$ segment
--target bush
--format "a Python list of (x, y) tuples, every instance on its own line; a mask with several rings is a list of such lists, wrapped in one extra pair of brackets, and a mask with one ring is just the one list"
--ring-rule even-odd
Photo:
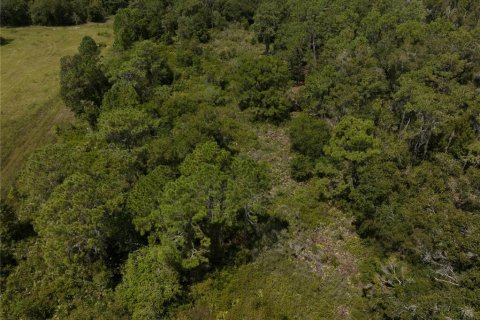
[(315, 164), (313, 160), (308, 157), (301, 155), (296, 155), (292, 160), (290, 165), (291, 167), (291, 174), (292, 178), (298, 181), (303, 181), (307, 180), (313, 176), (313, 173)]
[(330, 129), (325, 121), (305, 114), (302, 114), (292, 120), (289, 129), (290, 139), (293, 150), (301, 154), (315, 159), (319, 157), (323, 154), (323, 148), (330, 138)]

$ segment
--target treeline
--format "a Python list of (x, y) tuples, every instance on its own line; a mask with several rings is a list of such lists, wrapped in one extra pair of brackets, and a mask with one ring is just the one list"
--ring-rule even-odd
[(49, 26), (60, 26), (81, 24), (88, 21), (95, 22), (103, 22), (106, 16), (114, 14), (118, 8), (128, 6), (128, 0), (2, 0), (0, 4), (0, 26), (26, 26), (31, 24)]
[[(27, 162), (1, 211), (2, 297), (6, 319), (160, 319), (322, 319), (474, 319), (480, 317), (480, 47), (480, 7), (476, 1), (290, 0), (243, 1), (239, 0), (158, 1), (136, 0), (118, 11), (114, 21), (115, 49), (104, 56), (92, 38), (84, 38), (76, 55), (61, 59), (60, 87), (63, 100), (78, 118), (72, 128), (58, 131), (58, 142), (38, 150)], [(284, 176), (278, 167), (286, 160), (290, 178)], [(258, 136), (269, 127), (267, 138)], [(281, 150), (282, 142), (292, 149)]]

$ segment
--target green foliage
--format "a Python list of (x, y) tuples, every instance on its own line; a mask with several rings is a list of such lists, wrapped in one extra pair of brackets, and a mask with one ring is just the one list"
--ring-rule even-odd
[(115, 45), (122, 49), (127, 49), (131, 47), (135, 41), (145, 40), (152, 38), (168, 38), (171, 34), (171, 27), (167, 21), (165, 21), (167, 10), (167, 2), (150, 0), (137, 0), (130, 2), (129, 7), (118, 10), (114, 23)]
[(0, 220), (1, 224), (0, 229), (0, 256), (2, 263), (2, 268), (0, 276), (2, 288), (4, 287), (4, 280), (8, 273), (14, 263), (13, 254), (13, 246), (16, 220), (12, 209), (2, 202), (0, 205)]
[(88, 21), (97, 22), (104, 22), (106, 10), (113, 14), (121, 4), (115, 4), (112, 2), (126, 2), (123, 0), (34, 0), (29, 1), (21, 0), (4, 0), (1, 5), (1, 26), (20, 26), (29, 25), (30, 23), (48, 26), (80, 24)]
[(254, 21), (253, 28), (255, 31), (260, 42), (264, 43), (266, 47), (265, 52), (268, 53), (271, 45), (273, 43), (282, 18), (283, 12), (281, 2), (273, 1), (262, 1), (258, 8), (254, 17)]
[(97, 22), (102, 22), (105, 20), (104, 13), (104, 9), (101, 0), (90, 0), (88, 4), (87, 11), (87, 19), (88, 21)]
[(95, 41), (89, 36), (87, 36), (82, 39), (78, 51), (80, 56), (86, 57), (89, 56), (95, 57), (99, 55), (100, 51), (100, 50)]
[(188, 39), (196, 38), (201, 42), (207, 42), (210, 38), (208, 29), (212, 24), (212, 16), (211, 7), (209, 8), (213, 2), (194, 0), (192, 1), (182, 1), (178, 2), (175, 9), (177, 18), (177, 28), (176, 32), (181, 38)]
[(163, 242), (170, 243), (177, 250), (181, 257), (182, 266), (187, 269), (196, 267), (208, 261), (207, 255), (213, 240), (208, 235), (209, 229), (216, 224), (232, 223), (232, 217), (223, 210), (223, 194), (227, 181), (227, 177), (224, 171), (230, 160), (228, 152), (221, 150), (215, 143), (207, 143), (195, 150), (193, 154), (186, 159), (181, 168), (181, 177), (174, 182), (166, 185), (160, 208), (164, 222), (159, 226), (162, 230)]
[(163, 190), (166, 184), (175, 178), (174, 174), (169, 167), (160, 165), (146, 175), (140, 178), (129, 194), (127, 207), (133, 212), (133, 222), (137, 230), (143, 234), (152, 230), (152, 223), (154, 220), (150, 216), (159, 206)]
[(78, 24), (85, 23), (86, 21), (101, 22), (104, 20), (103, 13), (103, 7), (100, 0), (69, 0), (65, 1), (55, 0), (36, 0), (31, 1), (30, 8), (31, 19), (33, 24), (45, 25), (49, 26)]
[(118, 109), (123, 108), (131, 108), (133, 109), (137, 107), (141, 104), (141, 98), (132, 82), (123, 80), (117, 80), (112, 86), (104, 95), (103, 98), (101, 109), (106, 111)]
[(305, 262), (293, 260), (275, 252), (260, 257), (253, 263), (244, 265), (237, 269), (226, 270), (194, 286), (193, 293), (196, 302), (193, 307), (177, 316), (181, 319), (238, 319), (318, 319), (324, 317), (330, 319), (341, 319), (353, 313), (356, 319), (362, 319), (361, 314), (355, 311), (356, 303), (347, 295), (331, 289), (340, 286), (336, 278), (323, 278), (311, 271)]
[[(470, 84), (460, 84), (461, 75), (465, 72), (466, 64), (457, 54), (442, 54), (431, 60), (421, 70), (406, 73), (400, 77), (400, 88), (395, 95), (395, 99), (398, 104), (398, 116), (402, 118), (402, 128), (410, 143), (414, 157), (419, 158), (425, 158), (432, 149), (437, 149), (453, 152), (460, 154), (465, 154), (466, 144), (471, 142), (475, 135), (472, 127), (468, 125), (469, 121), (476, 112), (478, 102), (474, 96), (474, 87)], [(461, 132), (461, 139), (455, 138), (457, 130)], [(456, 123), (452, 118), (463, 119)]]
[[(49, 199), (42, 208), (38, 218), (34, 222), (35, 229), (40, 236), (46, 239), (44, 252), (49, 254), (45, 256), (47, 263), (58, 263), (67, 259), (68, 262), (80, 263), (94, 260), (107, 256), (107, 239), (113, 236), (110, 223), (114, 219), (115, 211), (119, 211), (117, 197), (122, 196), (113, 185), (97, 185), (93, 179), (85, 175), (75, 174), (66, 179), (63, 183), (56, 188)], [(69, 230), (68, 234), (64, 230)]]
[(24, 260), (16, 269), (14, 274), (8, 279), (7, 289), (4, 296), (6, 319), (17, 319), (21, 318), (42, 319), (54, 317), (65, 318), (70, 317), (74, 318), (83, 316), (104, 319), (108, 318), (107, 308), (110, 303), (111, 290), (106, 289), (109, 273), (105, 267), (98, 264), (87, 268), (83, 265), (76, 264), (64, 265), (60, 263), (52, 264), (47, 264), (41, 255), (41, 248), (38, 243), (29, 243), (22, 246), (21, 253)]
[(119, 304), (126, 307), (132, 319), (157, 319), (165, 314), (168, 305), (181, 293), (180, 276), (173, 267), (169, 265), (161, 246), (152, 246), (147, 248), (141, 249), (132, 253), (126, 262), (123, 273), (123, 280), (121, 284), (116, 290), (116, 299)]
[(297, 181), (305, 181), (312, 177), (314, 172), (315, 161), (309, 157), (305, 156), (301, 154), (299, 154), (292, 158), (290, 165), (291, 171), (291, 177)]
[(330, 129), (325, 121), (302, 113), (296, 117), (292, 119), (289, 129), (289, 132), (292, 150), (309, 157), (315, 159), (323, 155), (323, 149), (329, 140), (330, 138)]
[(93, 38), (85, 37), (82, 41), (79, 48), (79, 54), (72, 56), (66, 56), (61, 58), (60, 85), (60, 93), (65, 104), (78, 116), (86, 116), (92, 126), (94, 126), (102, 98), (105, 91), (108, 87), (108, 81), (100, 68), (98, 59), (99, 49)]
[(101, 1), (106, 13), (111, 14), (113, 14), (117, 12), (117, 10), (128, 6), (128, 0), (103, 0)]
[(107, 112), (103, 112), (98, 119), (98, 136), (107, 143), (117, 145), (122, 147), (131, 148), (139, 145), (147, 139), (152, 136), (154, 132), (155, 122), (147, 113), (142, 110), (129, 108), (125, 108), (121, 109), (118, 109)]
[(118, 10), (114, 25), (116, 48), (103, 58), (94, 39), (84, 37), (77, 55), (62, 59), (61, 94), (67, 106), (83, 120), (57, 132), (57, 142), (36, 152), (29, 160), (8, 197), (14, 208), (1, 205), (2, 304), (5, 319), (320, 319), (474, 319), (479, 317), (480, 285), (479, 231), (480, 189), (480, 123), (477, 6), (471, 1), (304, 0), (275, 1), (209, 0), (153, 1), (74, 1), (38, 0), (31, 2), (36, 23), (76, 23)]
[(28, 2), (25, 0), (5, 0), (0, 3), (0, 26), (21, 26), (30, 24), (30, 20)]
[(249, 0), (226, 0), (224, 1), (218, 1), (216, 2), (222, 15), (226, 20), (231, 21), (245, 21), (245, 20), (249, 23), (253, 23), (253, 17), (259, 2), (258, 0), (253, 1)]
[(238, 235), (249, 231), (248, 225), (256, 226), (258, 216), (262, 214), (265, 199), (261, 195), (270, 188), (264, 168), (258, 166), (252, 161), (245, 159), (232, 159), (228, 152), (219, 148), (215, 142), (208, 142), (197, 147), (185, 160), (180, 167), (181, 176), (177, 180), (166, 185), (157, 215), (162, 216), (161, 220), (154, 217), (163, 243), (170, 246), (173, 251), (179, 258), (183, 268), (190, 269), (221, 261), (230, 248), (228, 244), (230, 233), (239, 226)]
[(234, 139), (233, 136), (237, 128), (235, 123), (228, 122), (228, 118), (222, 115), (221, 110), (215, 107), (202, 107), (198, 108), (197, 112), (193, 113), (187, 113), (179, 117), (172, 128), (170, 140), (172, 144), (165, 152), (169, 151), (174, 159), (183, 160), (197, 145), (205, 142), (214, 140), (220, 147), (230, 147)]
[(74, 145), (57, 143), (59, 144), (50, 145), (36, 151), (28, 160), (18, 178), (17, 185), (17, 191), (22, 201), (18, 212), (17, 213), (21, 220), (32, 221), (37, 215), (38, 209), (50, 196), (56, 186), (57, 186), (77, 168), (81, 167), (81, 163), (72, 161), (80, 155)]
[(371, 157), (380, 153), (380, 143), (379, 139), (374, 137), (374, 125), (372, 121), (355, 118), (350, 116), (346, 116), (335, 126), (332, 137), (324, 148), (324, 153), (335, 161), (346, 160), (355, 163), (363, 163)]
[(134, 41), (140, 40), (145, 38), (146, 31), (145, 30), (145, 26), (139, 23), (139, 20), (142, 18), (138, 10), (133, 10), (129, 8), (125, 8), (118, 11), (115, 17), (114, 25), (115, 41), (115, 45), (121, 48), (125, 49), (131, 46)]
[(256, 59), (243, 60), (240, 65), (236, 79), (238, 83), (239, 99), (239, 106), (241, 110), (249, 109), (254, 115), (255, 119), (278, 121), (285, 119), (288, 115), (290, 104), (285, 94), (286, 86), (288, 85), (289, 75), (287, 64), (282, 61), (270, 56), (267, 56)]
[(0, 204), (0, 256), (1, 262), (0, 281), (0, 285), (2, 289), (2, 293), (5, 289), (6, 281), (7, 277), (13, 269), (17, 263), (15, 255), (15, 246), (22, 240), (32, 235), (31, 227), (29, 224), (20, 222), (15, 214), (14, 210), (12, 208), (2, 201)]
[(82, 17), (77, 15), (78, 21), (72, 21), (73, 13), (73, 7), (71, 1), (54, 0), (34, 0), (30, 8), (31, 19), (33, 24), (48, 25), (69, 25), (69, 24), (85, 22), (85, 19), (81, 19)]
[(374, 125), (372, 121), (357, 118), (350, 116), (345, 116), (336, 126), (328, 143), (324, 147), (325, 157), (320, 158), (317, 162), (315, 168), (315, 173), (322, 179), (318, 180), (320, 192), (325, 199), (334, 198), (341, 199), (346, 197), (351, 190), (357, 185), (358, 170), (370, 159), (380, 154), (380, 140), (374, 136)]
[(111, 78), (115, 83), (111, 90), (105, 95), (104, 102), (104, 106), (107, 110), (121, 107), (134, 106), (139, 102), (145, 102), (151, 99), (155, 87), (173, 83), (173, 71), (162, 56), (161, 51), (159, 46), (150, 40), (146, 40), (137, 43), (128, 54), (128, 59), (119, 65), (116, 70), (112, 71)]
[(360, 37), (354, 38), (353, 31), (346, 29), (339, 36), (327, 41), (322, 60), (328, 61), (306, 77), (306, 98), (311, 103), (307, 108), (317, 115), (330, 117), (338, 119), (347, 114), (365, 114), (363, 108), (376, 98), (384, 93), (387, 88), (384, 71), (380, 68), (366, 39)]

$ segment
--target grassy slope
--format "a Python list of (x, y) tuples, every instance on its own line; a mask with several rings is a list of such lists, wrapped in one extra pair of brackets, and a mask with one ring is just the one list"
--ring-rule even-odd
[(90, 23), (85, 25), (68, 27), (46, 27), (0, 28), (0, 35), (12, 41), (6, 45), (1, 46), (1, 88), (0, 92), (1, 112), (1, 187), (3, 191), (10, 185), (26, 159), (34, 149), (54, 139), (55, 127), (67, 124), (73, 120), (73, 115), (63, 104), (59, 95), (59, 61), (62, 56), (74, 54), (82, 38), (87, 35), (91, 36), (99, 43), (105, 43), (107, 47), (111, 45), (113, 40), (112, 27), (112, 20), (102, 24), (96, 24)]

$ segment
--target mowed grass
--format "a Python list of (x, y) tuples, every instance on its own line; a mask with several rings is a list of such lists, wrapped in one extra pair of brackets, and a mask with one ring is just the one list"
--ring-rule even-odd
[(43, 27), (37, 26), (18, 28), (0, 28), (0, 36), (7, 39), (9, 43), (0, 47), (1, 67), (0, 88), (1, 118), (0, 122), (1, 174), (1, 188), (3, 192), (11, 185), (28, 156), (38, 147), (55, 140), (55, 127), (67, 125), (73, 121), (73, 115), (64, 105), (59, 94), (59, 79), (60, 57), (76, 53), (80, 42), (84, 36), (89, 35), (99, 43), (105, 44), (104, 52), (113, 44), (112, 18), (105, 23), (99, 24), (91, 23), (79, 26), (63, 27)]

